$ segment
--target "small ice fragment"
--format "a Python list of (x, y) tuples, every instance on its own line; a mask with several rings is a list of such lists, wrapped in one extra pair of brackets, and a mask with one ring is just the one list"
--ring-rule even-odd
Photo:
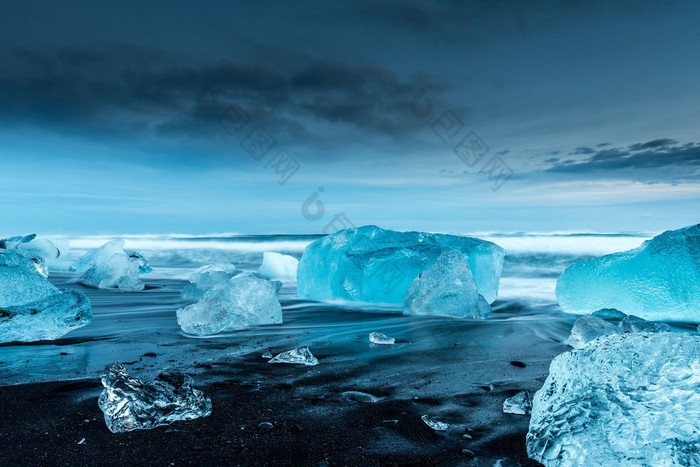
[(575, 322), (568, 340), (568, 345), (576, 349), (581, 348), (589, 342), (601, 336), (620, 332), (618, 327), (598, 317), (591, 315), (587, 315), (580, 318)]
[(258, 426), (258, 428), (263, 429), (271, 429), (274, 427), (272, 423), (268, 422), (261, 422)]
[(388, 420), (383, 420), (383, 423), (387, 423), (396, 424), (398, 423), (398, 420), (396, 419), (386, 419)]
[(274, 356), (273, 355), (269, 349), (267, 351), (266, 349), (262, 355), (262, 358), (269, 359), (270, 359)]
[(463, 438), (466, 439), (470, 440), (474, 438), (469, 434), (465, 433), (464, 435), (463, 433)]
[(318, 360), (310, 351), (308, 347), (304, 346), (299, 348), (287, 351), (279, 354), (267, 362), (270, 363), (277, 363), (300, 364), (311, 366), (318, 365)]
[(622, 332), (650, 332), (654, 333), (663, 332), (671, 332), (669, 324), (650, 321), (648, 321), (633, 315), (629, 315), (620, 322), (618, 326)]
[(192, 387), (193, 381), (190, 376), (179, 373), (162, 373), (149, 383), (145, 383), (130, 375), (121, 363), (116, 362), (109, 365), (101, 376), (102, 383), (105, 388), (100, 395), (98, 401), (100, 408), (103, 412), (107, 426), (114, 433), (131, 431), (137, 429), (149, 429), (181, 420), (188, 420), (210, 415), (212, 407), (210, 398), (200, 391)]
[(358, 402), (363, 403), (376, 403), (379, 399), (377, 397), (367, 393), (359, 391), (346, 391), (340, 395), (346, 400)]
[(272, 252), (264, 252), (262, 263), (257, 272), (264, 277), (273, 280), (296, 282), (297, 270), (299, 262), (295, 257)]
[(514, 396), (505, 400), (503, 404), (503, 411), (504, 413), (525, 415), (530, 413), (532, 409), (532, 401), (530, 396), (527, 391), (522, 391)]
[(83, 444), (86, 440), (86, 438), (82, 438), (79, 442), (76, 443), (79, 445)]
[(369, 335), (369, 341), (375, 344), (386, 345), (395, 344), (395, 338), (386, 336), (385, 334), (377, 332), (371, 332)]
[(447, 431), (449, 427), (450, 426), (446, 423), (442, 422), (433, 420), (428, 417), (428, 415), (423, 415), (421, 418), (424, 422), (427, 425), (431, 428), (436, 431)]

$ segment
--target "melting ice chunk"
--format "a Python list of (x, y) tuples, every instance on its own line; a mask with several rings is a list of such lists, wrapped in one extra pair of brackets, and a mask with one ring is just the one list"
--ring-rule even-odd
[(582, 348), (563, 353), (554, 359), (543, 387), (535, 394), (527, 441), (527, 452), (530, 457), (548, 466), (577, 465), (610, 465), (612, 459), (616, 465), (700, 465), (698, 417), (700, 413), (700, 371), (700, 337), (686, 333), (662, 333), (626, 333), (603, 336)]
[(92, 314), (89, 300), (83, 293), (66, 289), (58, 289), (45, 278), (37, 268), (36, 259), (28, 257), (19, 250), (0, 251), (0, 342), (20, 341), (25, 342), (60, 338), (72, 330), (90, 323)]
[(345, 391), (340, 395), (346, 400), (353, 401), (361, 403), (375, 403), (380, 399), (373, 395), (359, 391)]
[(618, 327), (598, 317), (590, 315), (587, 315), (580, 318), (575, 322), (568, 340), (568, 345), (574, 348), (581, 348), (589, 342), (601, 336), (620, 332)]
[(270, 281), (254, 273), (242, 272), (209, 290), (203, 295), (200, 301), (177, 310), (177, 322), (186, 333), (196, 335), (210, 335), (228, 331), (238, 330), (260, 325), (277, 324), (282, 323), (282, 309), (277, 297), (281, 282)]
[(650, 320), (699, 322), (700, 317), (700, 224), (673, 231), (668, 231), (644, 243), (636, 249), (592, 259), (580, 260), (571, 263), (557, 281), (556, 292), (558, 302), (564, 311), (579, 314), (591, 313), (602, 308), (611, 308)]
[(266, 359), (270, 359), (274, 356), (273, 355), (270, 350), (265, 350), (262, 355), (262, 358)]
[(452, 317), (484, 319), (491, 309), (488, 303), (479, 293), (468, 263), (462, 254), (455, 250), (447, 250), (441, 254), (432, 266), (418, 275), (412, 282), (404, 298), (403, 308), (404, 314), (413, 315), (445, 316)]
[(312, 354), (308, 347), (304, 346), (299, 348), (287, 351), (279, 354), (267, 362), (270, 363), (278, 363), (299, 364), (311, 366), (317, 365), (319, 363), (317, 358)]
[(449, 424), (431, 419), (428, 415), (423, 415), (421, 418), (425, 424), (435, 431), (447, 431), (449, 428)]
[(274, 280), (296, 282), (297, 276), (297, 270), (299, 262), (295, 257), (272, 252), (263, 252), (263, 261), (258, 271), (259, 274), (269, 279)]
[(184, 287), (181, 293), (183, 299), (195, 301), (201, 299), (204, 294), (209, 290), (233, 277), (242, 271), (236, 269), (235, 265), (228, 263), (218, 263), (205, 266), (200, 268), (190, 275), (190, 284)]
[(369, 335), (369, 339), (371, 343), (383, 345), (388, 345), (395, 344), (395, 338), (386, 336), (385, 334), (377, 332), (371, 332)]
[(106, 289), (111, 287), (129, 291), (142, 290), (144, 286), (139, 277), (140, 271), (145, 270), (146, 264), (142, 256), (130, 256), (123, 250), (124, 240), (113, 240), (102, 246), (87, 253), (76, 262), (74, 270), (84, 273), (78, 281), (87, 286)]
[(650, 321), (648, 321), (633, 315), (629, 315), (620, 322), (618, 326), (622, 332), (671, 332), (669, 324)]
[(113, 433), (130, 431), (138, 429), (148, 429), (182, 420), (189, 420), (210, 415), (212, 408), (211, 399), (200, 391), (192, 387), (193, 381), (190, 376), (180, 373), (165, 373), (158, 375), (151, 383), (144, 383), (129, 374), (121, 363), (115, 362), (107, 367), (101, 378), (104, 388), (98, 399), (99, 407), (103, 411), (107, 426)]
[(297, 289), (301, 297), (318, 300), (335, 298), (369, 302), (402, 304), (405, 294), (414, 278), (431, 266), (445, 250), (456, 250), (466, 257), (479, 293), (490, 303), (497, 299), (498, 285), (502, 269), (505, 250), (490, 242), (468, 237), (417, 232), (396, 232), (373, 226), (364, 226), (344, 230), (317, 240), (306, 247), (297, 271)]
[(530, 395), (527, 391), (522, 391), (514, 396), (505, 400), (503, 404), (503, 413), (524, 415), (530, 413), (532, 409), (532, 401)]

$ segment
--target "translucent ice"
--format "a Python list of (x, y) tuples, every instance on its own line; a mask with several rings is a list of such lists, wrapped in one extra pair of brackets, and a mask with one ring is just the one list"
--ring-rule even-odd
[(598, 317), (590, 315), (587, 315), (580, 318), (575, 322), (568, 340), (568, 345), (574, 348), (580, 348), (589, 342), (603, 335), (614, 334), (622, 331), (617, 327)]
[(380, 399), (375, 396), (371, 394), (359, 391), (346, 391), (341, 394), (343, 399), (356, 402), (363, 403), (375, 403)]
[(0, 239), (0, 249), (8, 249), (6, 250), (17, 248), (19, 245), (27, 243), (31, 241), (36, 238), (36, 234), (31, 234), (26, 236), (15, 236), (3, 239)]
[(390, 345), (395, 343), (395, 338), (386, 336), (385, 334), (377, 332), (371, 332), (369, 335), (369, 341), (375, 344), (386, 345)]
[(200, 301), (177, 310), (177, 322), (186, 333), (196, 335), (210, 335), (228, 331), (238, 330), (260, 325), (275, 324), (282, 324), (282, 309), (277, 297), (281, 282), (270, 281), (254, 273), (242, 272), (205, 292)]
[(425, 424), (429, 426), (431, 428), (436, 431), (447, 431), (449, 428), (449, 424), (431, 419), (428, 415), (423, 415), (421, 418)]
[(552, 361), (548, 377), (543, 386), (535, 395), (527, 440), (527, 451), (530, 457), (548, 466), (597, 465), (661, 466), (666, 465), (700, 465), (700, 370), (700, 337), (686, 333), (626, 333), (603, 336), (583, 348), (564, 353)]
[(422, 272), (414, 279), (405, 295), (403, 304), (404, 314), (413, 315), (447, 316), (451, 317), (484, 319), (491, 310), (489, 305), (483, 297), (479, 294), (469, 266), (463, 255), (456, 250), (445, 250), (430, 268)]
[(27, 257), (20, 250), (0, 250), (0, 342), (22, 341), (26, 342), (59, 338), (71, 331), (89, 323), (92, 315), (89, 301), (83, 293), (66, 289), (58, 289), (45, 278), (38, 269), (36, 259)]
[(98, 288), (116, 288), (129, 291), (142, 290), (144, 286), (140, 279), (139, 275), (146, 265), (142, 256), (130, 255), (123, 250), (124, 240), (113, 240), (102, 246), (87, 253), (76, 262), (74, 269), (83, 273), (79, 280), (82, 284)]
[(204, 393), (192, 387), (193, 381), (191, 377), (180, 373), (165, 373), (158, 375), (151, 383), (144, 383), (130, 375), (121, 363), (115, 362), (107, 367), (101, 378), (104, 388), (98, 399), (99, 407), (104, 413), (105, 421), (109, 430), (115, 433), (143, 429), (148, 429), (182, 420), (189, 420), (210, 415), (212, 408), (211, 400)]
[(318, 300), (335, 298), (369, 302), (402, 304), (405, 294), (413, 280), (422, 272), (429, 268), (445, 250), (456, 250), (466, 257), (480, 294), (490, 303), (496, 300), (505, 251), (494, 243), (468, 237), (417, 232), (396, 232), (373, 226), (364, 226), (344, 230), (317, 240), (306, 248), (299, 264), (297, 275), (297, 289), (301, 297)]
[(233, 264), (227, 263), (218, 263), (201, 267), (190, 276), (190, 284), (184, 287), (181, 293), (182, 297), (187, 300), (197, 300), (201, 299), (205, 292), (218, 285), (226, 281), (240, 272)]
[(668, 231), (644, 243), (636, 249), (592, 259), (574, 261), (557, 280), (556, 293), (560, 306), (567, 312), (585, 314), (604, 308), (611, 308), (650, 320), (700, 322), (700, 224), (673, 231)]
[(294, 257), (273, 252), (263, 252), (263, 263), (258, 270), (258, 273), (267, 278), (273, 280), (288, 281), (295, 282), (296, 280), (299, 261)]
[(622, 320), (619, 324), (619, 327), (622, 332), (670, 332), (671, 328), (668, 324), (649, 321), (643, 319), (633, 315), (629, 315)]
[(300, 364), (311, 366), (318, 365), (318, 360), (310, 351), (308, 347), (304, 346), (299, 348), (287, 351), (279, 354), (267, 362), (270, 363), (277, 363)]
[(530, 395), (527, 391), (522, 391), (514, 396), (505, 400), (503, 404), (503, 413), (524, 415), (530, 413), (532, 409), (532, 401)]

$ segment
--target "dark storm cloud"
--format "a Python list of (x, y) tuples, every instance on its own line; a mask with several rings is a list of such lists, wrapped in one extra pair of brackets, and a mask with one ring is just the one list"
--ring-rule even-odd
[[(13, 122), (71, 124), (83, 128), (99, 125), (131, 131), (147, 131), (188, 133), (193, 136), (202, 136), (216, 121), (219, 116), (199, 107), (196, 102), (197, 95), (208, 86), (212, 86), (223, 103), (237, 103), (259, 123), (298, 132), (315, 122), (344, 124), (370, 132), (400, 134), (410, 131), (418, 123), (409, 111), (409, 103), (419, 90), (425, 77), (419, 73), (402, 80), (395, 73), (379, 67), (315, 61), (299, 65), (297, 69), (284, 69), (271, 65), (239, 63), (196, 63), (192, 60), (144, 48), (106, 46), (92, 49), (64, 49), (52, 51), (3, 50), (11, 66), (0, 72), (0, 118)], [(432, 92), (436, 99), (449, 85), (433, 85)]]
[[(684, 167), (691, 169), (686, 175), (691, 175), (700, 168), (700, 143), (692, 143), (681, 144), (671, 139), (659, 139), (651, 141), (633, 144), (623, 148), (613, 148), (600, 150), (584, 160), (550, 161), (555, 164), (546, 171), (552, 172), (585, 174), (590, 172), (611, 171), (630, 169), (643, 169), (652, 170), (668, 168), (678, 169)], [(580, 155), (582, 152), (573, 152)]]

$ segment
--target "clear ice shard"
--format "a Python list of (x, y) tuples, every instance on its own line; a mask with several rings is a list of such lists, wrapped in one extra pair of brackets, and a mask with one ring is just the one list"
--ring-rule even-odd
[(425, 424), (435, 431), (447, 431), (449, 428), (449, 424), (431, 419), (428, 415), (423, 415), (421, 418)]
[(649, 320), (700, 322), (700, 230), (700, 224), (673, 231), (668, 231), (645, 242), (639, 248), (598, 258), (573, 261), (557, 280), (556, 295), (559, 303), (563, 310), (570, 313), (585, 314), (604, 308), (611, 308)]
[(379, 303), (402, 304), (411, 283), (420, 273), (431, 267), (445, 250), (456, 250), (466, 257), (479, 293), (491, 304), (497, 297), (499, 280), (501, 275), (505, 250), (493, 243), (475, 238), (419, 232), (400, 232), (385, 230), (375, 226), (364, 226), (344, 230), (319, 239), (307, 246), (300, 261), (297, 273), (297, 288), (299, 296), (314, 300), (339, 299)]
[(143, 290), (144, 285), (139, 276), (146, 266), (145, 261), (141, 255), (130, 255), (124, 252), (124, 240), (113, 240), (96, 249), (90, 251), (78, 260), (74, 266), (75, 271), (83, 273), (78, 282), (91, 287), (106, 289), (113, 288), (129, 291)]
[(308, 347), (304, 346), (299, 348), (287, 351), (279, 354), (267, 362), (270, 363), (276, 363), (299, 364), (310, 366), (318, 365), (318, 360), (311, 352)]
[(503, 413), (524, 415), (530, 413), (532, 409), (532, 400), (529, 393), (526, 391), (522, 391), (514, 396), (505, 400), (503, 404)]
[(181, 293), (183, 299), (188, 300), (196, 301), (202, 298), (207, 291), (238, 274), (242, 271), (236, 269), (235, 265), (228, 263), (217, 263), (201, 267), (190, 275), (190, 284), (184, 287)]
[(262, 263), (258, 270), (259, 274), (269, 279), (290, 282), (296, 282), (297, 274), (297, 270), (299, 262), (295, 257), (272, 252), (264, 252)]
[(3, 239), (0, 239), (0, 249), (8, 249), (6, 250), (17, 248), (19, 245), (28, 243), (36, 238), (36, 234), (32, 234), (25, 236), (15, 236)]
[(546, 381), (534, 397), (532, 414), (526, 441), (528, 456), (547, 466), (595, 465), (658, 466), (677, 465), (700, 466), (700, 340), (700, 336), (677, 332), (660, 333), (619, 333), (601, 337), (582, 348), (563, 353), (552, 361)]
[(491, 308), (484, 298), (479, 294), (468, 263), (462, 254), (455, 250), (446, 250), (438, 258), (432, 266), (418, 275), (411, 283), (404, 297), (403, 308), (404, 314), (409, 315), (444, 316), (462, 318), (485, 319)]
[(282, 283), (275, 281), (270, 281), (257, 274), (248, 272), (242, 272), (206, 291), (198, 302), (177, 310), (177, 322), (185, 333), (196, 335), (211, 335), (223, 332), (245, 329), (253, 326), (277, 324), (282, 323), (282, 310), (277, 295)]
[(341, 394), (343, 399), (356, 402), (363, 403), (375, 403), (380, 399), (375, 396), (371, 394), (359, 391), (346, 391)]
[(60, 338), (72, 330), (84, 326), (91, 321), (92, 313), (89, 300), (83, 293), (67, 289), (58, 289), (47, 280), (38, 266), (38, 260), (27, 256), (18, 249), (0, 251), (0, 342), (51, 340)]
[(371, 343), (383, 345), (388, 345), (395, 344), (395, 338), (386, 336), (385, 334), (377, 332), (371, 332), (369, 335), (369, 339)]
[(151, 383), (145, 383), (130, 375), (121, 363), (116, 362), (109, 365), (100, 377), (104, 388), (98, 399), (99, 408), (103, 411), (107, 427), (114, 433), (124, 432), (140, 429), (149, 429), (183, 420), (189, 420), (210, 415), (212, 408), (211, 399), (201, 391), (193, 388), (193, 381), (191, 377), (181, 373), (173, 372), (160, 374)]
[(587, 315), (580, 318), (575, 322), (568, 340), (568, 345), (574, 348), (581, 348), (591, 341), (603, 335), (613, 334), (621, 332), (618, 327), (598, 317), (591, 315)]
[(633, 315), (629, 315), (620, 322), (618, 326), (622, 332), (671, 332), (669, 324), (650, 321), (648, 321)]

